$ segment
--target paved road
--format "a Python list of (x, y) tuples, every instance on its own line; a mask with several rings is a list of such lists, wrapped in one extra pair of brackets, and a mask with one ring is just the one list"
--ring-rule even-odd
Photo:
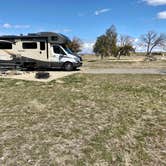
[(116, 68), (118, 69), (114, 68), (116, 69), (87, 69), (83, 71), (84, 73), (95, 74), (159, 74), (166, 75), (166, 69), (124, 69)]

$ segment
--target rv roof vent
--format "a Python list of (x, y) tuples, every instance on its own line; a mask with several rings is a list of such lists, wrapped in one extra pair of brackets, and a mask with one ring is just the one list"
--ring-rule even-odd
[(38, 34), (34, 33), (29, 33), (28, 36), (38, 36)]
[(51, 32), (41, 32), (37, 33), (37, 35), (44, 36), (53, 36), (57, 35), (57, 33)]

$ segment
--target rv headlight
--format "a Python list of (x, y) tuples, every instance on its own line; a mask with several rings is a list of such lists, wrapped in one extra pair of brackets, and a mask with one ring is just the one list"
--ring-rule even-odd
[(80, 61), (83, 61), (82, 57), (80, 55), (79, 57)]
[(79, 58), (74, 58), (76, 62), (80, 62)]

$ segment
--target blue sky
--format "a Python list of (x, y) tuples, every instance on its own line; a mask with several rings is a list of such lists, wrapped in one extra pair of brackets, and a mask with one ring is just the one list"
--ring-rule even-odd
[(158, 32), (162, 32), (166, 33), (166, 0), (6, 0), (1, 2), (0, 9), (0, 35), (9, 34), (25, 34), (31, 32), (48, 31), (52, 31), (59, 32), (65, 34), (71, 38), (75, 36), (79, 37), (85, 42), (84, 47), (85, 50), (91, 49), (94, 42), (97, 37), (105, 32), (105, 30), (113, 24), (117, 27), (117, 30), (119, 34), (129, 35), (136, 38), (150, 30), (154, 30)]

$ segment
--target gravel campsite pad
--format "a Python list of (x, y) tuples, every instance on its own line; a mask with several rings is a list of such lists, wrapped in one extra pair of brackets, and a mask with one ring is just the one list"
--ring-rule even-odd
[(77, 73), (78, 71), (67, 72), (63, 71), (45, 71), (46, 73), (48, 72), (50, 76), (49, 78), (45, 79), (37, 79), (35, 76), (37, 72), (38, 71), (34, 72), (36, 71), (29, 72), (31, 71), (27, 72), (25, 72), (19, 71), (21, 72), (15, 71), (7, 71), (7, 74), (2, 74), (1, 73), (0, 78), (6, 78), (17, 79), (21, 80), (34, 81), (47, 82), (61, 78)]

